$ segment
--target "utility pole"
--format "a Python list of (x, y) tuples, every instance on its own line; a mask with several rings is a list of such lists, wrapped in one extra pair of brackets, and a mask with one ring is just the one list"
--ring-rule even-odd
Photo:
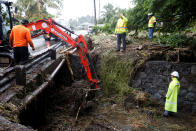
[(97, 25), (96, 12), (96, 0), (94, 0), (94, 24)]
[(99, 1), (99, 12), (98, 21), (100, 18), (100, 0)]

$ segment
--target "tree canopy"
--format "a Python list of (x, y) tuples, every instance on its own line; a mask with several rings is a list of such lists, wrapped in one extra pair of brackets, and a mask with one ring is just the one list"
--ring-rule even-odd
[[(186, 29), (186, 28), (191, 26), (195, 26), (196, 22), (196, 11), (195, 13), (196, 7), (196, 2), (193, 0), (134, 0), (130, 0), (130, 4), (134, 2), (134, 6), (133, 8), (125, 9), (115, 8), (112, 4), (108, 4), (103, 7), (102, 16), (102, 18), (97, 22), (100, 24), (107, 24), (107, 27), (111, 28), (110, 29), (110, 30), (114, 30), (117, 21), (121, 13), (124, 13), (125, 15), (128, 19), (128, 30), (136, 30), (146, 29), (148, 21), (147, 16), (148, 13), (152, 12), (157, 19), (157, 23), (163, 25), (159, 29), (163, 31), (172, 32)], [(58, 11), (62, 6), (62, 1), (60, 0), (17, 0), (15, 4), (18, 7), (19, 11), (16, 16), (19, 19), (23, 18), (27, 18), (31, 20), (35, 20), (43, 18), (52, 17), (54, 16), (48, 12), (49, 7), (50, 8), (54, 8), (58, 13)], [(93, 18), (90, 16), (84, 16), (86, 17), (82, 17), (77, 20), (70, 20), (70, 23), (74, 23), (74, 25), (78, 25), (78, 23), (91, 22)]]
[(62, 7), (62, 1), (60, 0), (17, 0), (15, 4), (13, 5), (16, 6), (18, 8), (18, 12), (16, 16), (19, 19), (24, 18), (28, 18), (30, 20), (35, 20), (47, 17), (52, 17), (52, 14), (49, 13), (47, 9), (49, 8), (53, 8), (58, 10), (59, 9)]
[[(196, 7), (196, 2), (194, 2), (194, 0), (147, 0), (134, 0), (135, 6), (134, 8), (128, 10), (128, 16), (130, 16), (131, 23), (129, 24), (129, 28), (131, 29), (136, 28), (134, 29), (141, 28), (146, 28), (147, 14), (151, 12), (154, 13), (155, 17), (157, 17), (157, 22), (160, 23), (162, 22), (163, 24), (162, 31), (171, 31), (182, 30), (184, 29), (191, 24), (195, 22), (196, 16), (196, 11), (195, 13)], [(130, 26), (133, 25), (133, 27)]]
[[(124, 12), (129, 21), (128, 24), (128, 29), (131, 30), (146, 29), (148, 21), (147, 16), (148, 13), (152, 12), (157, 19), (157, 23), (163, 25), (159, 29), (163, 31), (171, 32), (185, 29), (188, 27), (195, 25), (196, 15), (196, 11), (195, 13), (196, 7), (196, 2), (193, 0), (141, 0), (132, 0), (132, 2), (135, 6), (132, 8), (125, 10), (120, 9), (118, 8), (114, 8), (113, 5), (109, 4), (105, 6), (104, 5), (103, 18), (98, 22), (105, 23), (110, 23), (112, 29), (113, 28), (114, 28), (117, 21), (118, 15), (123, 12)], [(130, 3), (131, 5), (131, 0)]]

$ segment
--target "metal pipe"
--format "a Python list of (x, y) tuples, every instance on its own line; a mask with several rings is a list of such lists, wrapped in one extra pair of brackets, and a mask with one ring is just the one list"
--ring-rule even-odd
[(4, 76), (7, 75), (9, 73), (14, 71), (14, 68), (12, 67), (10, 67), (6, 69), (1, 73), (0, 74), (0, 78), (2, 77), (6, 77)]
[(37, 58), (37, 59), (30, 63), (26, 65), (25, 64), (26, 69), (28, 69), (34, 65), (38, 62), (49, 56), (50, 54), (48, 51), (46, 54), (42, 56)]
[(50, 83), (54, 77), (58, 72), (63, 65), (65, 61), (65, 59), (63, 59), (58, 66), (49, 77), (47, 82), (45, 82), (40, 86), (33, 92), (24, 99), (23, 107), (24, 106), (25, 106), (29, 104), (30, 102), (31, 104), (31, 101), (45, 89)]
[(56, 69), (55, 69), (51, 75), (50, 74), (49, 81), (51, 81), (58, 72), (60, 68), (61, 68), (65, 61), (65, 59), (63, 59)]
[(10, 83), (6, 85), (1, 88), (0, 89), (0, 94), (3, 93), (3, 92), (11, 87), (11, 83)]
[(62, 41), (61, 43), (58, 44), (54, 47), (56, 50), (62, 45)]
[(4, 79), (0, 80), (0, 87), (1, 87), (7, 83), (15, 78), (15, 74), (12, 74), (8, 76), (3, 78)]
[(33, 92), (28, 96), (25, 98), (23, 105), (25, 105), (25, 106), (31, 102), (34, 98), (36, 96), (44, 90), (49, 84), (49, 82), (44, 82), (40, 87)]

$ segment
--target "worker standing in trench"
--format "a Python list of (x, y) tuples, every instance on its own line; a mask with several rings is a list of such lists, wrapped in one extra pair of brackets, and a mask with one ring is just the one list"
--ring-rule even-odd
[(14, 51), (14, 58), (15, 64), (23, 64), (27, 61), (29, 57), (28, 44), (29, 43), (33, 51), (35, 50), (33, 42), (31, 38), (31, 35), (29, 29), (25, 27), (28, 25), (29, 21), (25, 19), (24, 18), (21, 22), (21, 25), (18, 25), (13, 27), (11, 32), (9, 41)]
[(173, 114), (171, 113), (176, 113), (177, 111), (177, 101), (178, 95), (180, 88), (180, 82), (178, 81), (179, 75), (180, 74), (176, 71), (172, 72), (171, 75), (172, 81), (170, 82), (168, 90), (166, 96), (165, 107), (164, 116), (168, 116)]
[(126, 41), (125, 41), (127, 29), (127, 25), (128, 19), (122, 14), (120, 14), (120, 17), (117, 22), (115, 30), (115, 34), (117, 35), (117, 47), (116, 51), (120, 51), (121, 42), (121, 40), (123, 44), (123, 48), (122, 52), (124, 52), (126, 49)]

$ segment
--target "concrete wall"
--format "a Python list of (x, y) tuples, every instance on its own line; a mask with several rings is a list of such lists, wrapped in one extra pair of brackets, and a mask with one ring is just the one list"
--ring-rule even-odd
[(146, 62), (145, 66), (140, 68), (137, 72), (134, 79), (131, 82), (131, 86), (134, 88), (138, 88), (148, 93), (154, 98), (164, 104), (165, 100), (165, 96), (168, 88), (169, 83), (171, 80), (170, 76), (169, 76), (171, 72), (175, 70), (179, 72), (180, 76), (180, 81), (181, 85), (180, 92), (178, 98), (178, 109), (182, 111), (195, 112), (196, 112), (196, 64), (186, 63), (179, 63), (177, 64), (173, 63), (169, 63), (165, 61), (149, 61), (147, 62)]

